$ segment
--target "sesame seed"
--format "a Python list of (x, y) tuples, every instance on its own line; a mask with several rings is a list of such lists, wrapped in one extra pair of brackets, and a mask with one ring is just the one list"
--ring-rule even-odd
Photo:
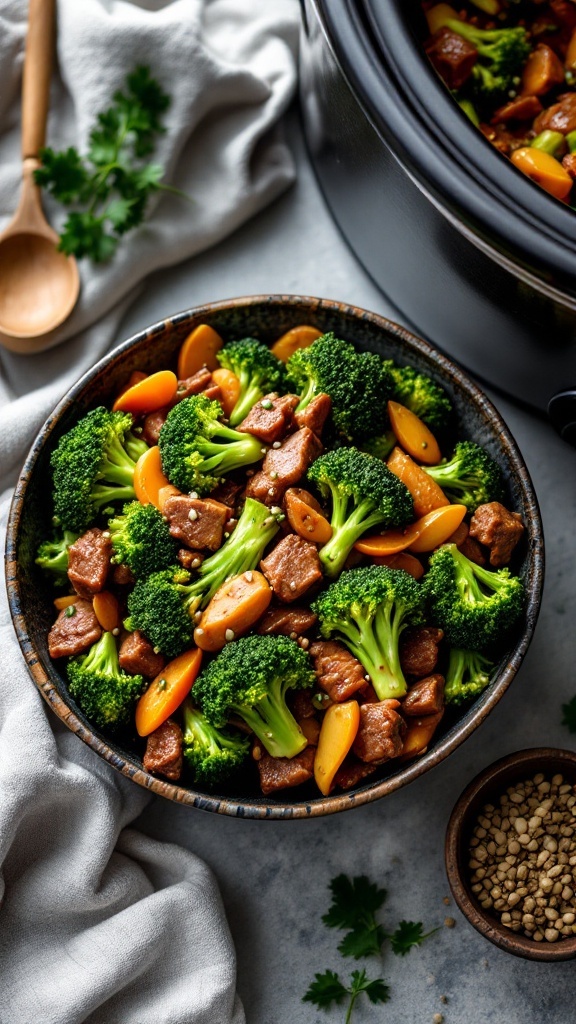
[(194, 491), (190, 491), (192, 492), (189, 492), (189, 497), (194, 500), (198, 500), (199, 495), (198, 494), (198, 493)]
[(289, 587), (291, 591), (295, 591), (296, 589), (296, 584), (294, 581), (290, 581), (289, 586)]
[(198, 627), (195, 631), (195, 633), (197, 636), (201, 636), (204, 634), (204, 630), (202, 628)]
[(261, 402), (261, 407), (266, 410), (270, 410), (273, 408), (273, 404), (271, 400), (267, 399), (266, 399)]
[(275, 441), (272, 445), (272, 448), (277, 450), (278, 449), (281, 447), (281, 443), (279, 441)]
[(300, 638), (300, 644), (301, 648), (305, 650), (309, 647), (310, 643), (309, 639), (305, 637), (301, 637), (303, 638)]
[(267, 492), (268, 496), (273, 498), (276, 493), (276, 489), (274, 487), (270, 487)]
[(267, 448), (263, 447), (260, 450), (263, 455), (266, 455), (267, 453)]
[(246, 571), (245, 573), (245, 577), (246, 581), (250, 583), (251, 582), (253, 581), (253, 572), (251, 571)]
[(233, 630), (229, 628), (225, 630), (225, 638), (227, 642), (229, 642), (233, 640), (235, 636), (234, 630)]
[(271, 471), (269, 474), (270, 479), (275, 480), (278, 478), (278, 473), (275, 471)]
[(114, 627), (112, 630), (112, 634), (117, 637), (120, 633), (120, 629), (118, 627)]
[(191, 568), (196, 568), (200, 566), (201, 562), (202, 561), (198, 558), (194, 558), (191, 563)]
[(188, 519), (193, 522), (197, 520), (198, 518), (198, 512), (194, 509), (190, 509), (189, 513), (188, 514)]
[(270, 510), (273, 515), (278, 515), (282, 514), (282, 510), (280, 506), (272, 506)]

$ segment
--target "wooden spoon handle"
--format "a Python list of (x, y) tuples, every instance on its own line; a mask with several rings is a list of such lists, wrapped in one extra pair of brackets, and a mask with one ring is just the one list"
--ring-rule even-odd
[(49, 101), (55, 31), (55, 0), (29, 0), (28, 24), (23, 79), (22, 110), (22, 159), (37, 157), (40, 149), (44, 144)]

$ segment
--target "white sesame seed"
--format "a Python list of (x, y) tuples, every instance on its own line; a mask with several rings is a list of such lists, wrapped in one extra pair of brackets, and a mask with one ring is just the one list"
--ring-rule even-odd
[(277, 515), (282, 513), (282, 510), (280, 506), (272, 506), (270, 510), (273, 515)]
[(102, 536), (107, 539), (111, 537), (110, 531), (103, 531)]
[(260, 449), (260, 450), (263, 455), (266, 455), (267, 453), (267, 448), (264, 447)]
[(200, 566), (201, 562), (199, 558), (194, 558), (191, 563), (191, 568), (196, 568)]
[(197, 492), (193, 491), (192, 491), (190, 492), (189, 493), (189, 497), (194, 500), (197, 500), (198, 498), (199, 497)]
[(275, 441), (272, 445), (272, 448), (277, 450), (278, 449), (281, 447), (281, 443), (279, 441)]
[(275, 480), (278, 478), (278, 473), (275, 471), (271, 471), (269, 474), (270, 479)]
[(197, 636), (201, 636), (204, 634), (204, 630), (202, 628), (198, 627), (195, 631), (195, 633)]
[(296, 589), (296, 584), (294, 581), (290, 581), (289, 586), (289, 587), (291, 591), (295, 591)]
[(235, 636), (235, 634), (233, 630), (229, 628), (225, 630), (225, 638), (227, 642), (229, 642), (233, 640)]
[(114, 627), (116, 628), (113, 628), (112, 633), (114, 636), (118, 636), (120, 634), (120, 630), (118, 627)]
[(248, 583), (249, 581), (249, 583), (253, 581), (253, 572), (248, 570), (245, 574), (245, 578)]
[(274, 487), (270, 487), (267, 492), (267, 493), (269, 497), (274, 497), (276, 490)]
[(193, 522), (197, 520), (198, 518), (198, 512), (194, 509), (190, 509), (188, 516), (189, 520)]

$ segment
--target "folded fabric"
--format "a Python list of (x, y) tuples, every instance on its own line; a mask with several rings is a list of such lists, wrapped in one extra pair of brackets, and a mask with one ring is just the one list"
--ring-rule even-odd
[[(235, 993), (235, 955), (215, 882), (208, 868), (192, 854), (145, 838), (128, 828), (147, 802), (147, 793), (112, 770), (51, 716), (29, 676), (13, 632), (3, 582), (0, 588), (0, 640), (4, 668), (0, 676), (0, 1019), (8, 1024), (80, 1024), (241, 1024), (245, 1017)], [(284, 190), (293, 179), (292, 157), (273, 128), (294, 95), (298, 0), (139, 0), (58, 0), (58, 50), (60, 81), (54, 85), (47, 141), (57, 148), (72, 144), (82, 150), (96, 116), (135, 65), (145, 63), (173, 99), (155, 158), (166, 168), (166, 180), (191, 196), (191, 203), (166, 193), (157, 195), (145, 223), (123, 239), (113, 263), (98, 267), (81, 262), (82, 289), (78, 307), (57, 335), (58, 346), (42, 356), (24, 357), (2, 352), (0, 359), (0, 491), (11, 486), (37, 429), (69, 386), (114, 344), (120, 318), (147, 274), (197, 253), (224, 237)], [(0, 229), (16, 207), (19, 185), (19, 93), (27, 8), (26, 0), (6, 0), (0, 9)], [(5, 534), (10, 496), (6, 489), (0, 503), (0, 536)], [(47, 200), (45, 207), (57, 227), (63, 214)]]

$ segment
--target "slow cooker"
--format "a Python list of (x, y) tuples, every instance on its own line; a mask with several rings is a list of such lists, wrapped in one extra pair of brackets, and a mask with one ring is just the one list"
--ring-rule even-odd
[(329, 206), (346, 239), (373, 278), (416, 331), (456, 357), (479, 377), (540, 410), (549, 409), (553, 421), (566, 438), (576, 443), (576, 213), (550, 197), (517, 172), (482, 136), (461, 111), (428, 62), (421, 46), (426, 30), (418, 0), (302, 0), (301, 103), (307, 146)]

